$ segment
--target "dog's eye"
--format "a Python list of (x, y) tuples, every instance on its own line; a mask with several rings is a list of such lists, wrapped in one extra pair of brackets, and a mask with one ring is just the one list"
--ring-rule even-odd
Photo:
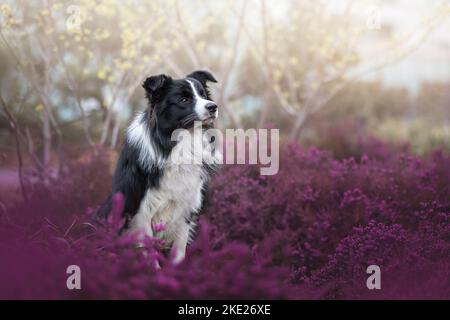
[(189, 102), (190, 100), (190, 98), (188, 97), (182, 97), (180, 100), (180, 102), (185, 103)]

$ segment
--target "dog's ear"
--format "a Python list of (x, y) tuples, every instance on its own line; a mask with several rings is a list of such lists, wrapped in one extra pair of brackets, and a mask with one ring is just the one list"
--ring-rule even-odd
[(151, 104), (155, 103), (158, 98), (159, 97), (161, 92), (172, 80), (169, 76), (162, 74), (158, 75), (149, 77), (143, 82), (142, 87), (145, 89), (147, 98), (148, 98)]
[(187, 74), (187, 78), (193, 78), (199, 81), (202, 85), (206, 87), (207, 81), (217, 83), (217, 81), (213, 75), (208, 71), (203, 70), (199, 70), (193, 72), (188, 75)]

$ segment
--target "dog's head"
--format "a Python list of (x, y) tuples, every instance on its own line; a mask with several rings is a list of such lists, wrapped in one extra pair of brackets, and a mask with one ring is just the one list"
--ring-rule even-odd
[(179, 128), (183, 128), (188, 129), (193, 127), (195, 121), (200, 121), (206, 124), (212, 124), (218, 115), (218, 108), (215, 102), (211, 100), (210, 94), (207, 86), (207, 82), (218, 82), (209, 71), (196, 71), (181, 79), (173, 79), (166, 75), (160, 75), (152, 76), (146, 79), (143, 84), (150, 107), (150, 110), (152, 115), (150, 121), (154, 121), (160, 129), (169, 132)]

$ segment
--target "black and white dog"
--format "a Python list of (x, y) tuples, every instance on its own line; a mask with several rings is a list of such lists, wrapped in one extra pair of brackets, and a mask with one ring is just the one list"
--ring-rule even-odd
[[(125, 199), (124, 214), (125, 224), (121, 231), (143, 230), (147, 236), (155, 236), (154, 225), (163, 224), (165, 228), (161, 235), (166, 244), (173, 249), (175, 263), (184, 259), (186, 247), (191, 237), (197, 215), (202, 205), (204, 192), (208, 178), (220, 161), (221, 153), (215, 146), (214, 137), (204, 133), (213, 127), (213, 122), (218, 116), (218, 107), (211, 99), (207, 85), (208, 81), (217, 82), (213, 75), (206, 71), (197, 71), (190, 74), (185, 78), (176, 80), (166, 75), (152, 76), (146, 79), (143, 84), (149, 104), (148, 108), (137, 116), (128, 128), (124, 144), (113, 179), (112, 193), (97, 214), (105, 219), (110, 213), (112, 195), (121, 191)], [(173, 134), (181, 129), (192, 134), (189, 139), (185, 137), (180, 141)], [(195, 126), (201, 123), (201, 130), (196, 130)], [(201, 161), (193, 161), (199, 156)], [(200, 135), (193, 133), (200, 131)]]

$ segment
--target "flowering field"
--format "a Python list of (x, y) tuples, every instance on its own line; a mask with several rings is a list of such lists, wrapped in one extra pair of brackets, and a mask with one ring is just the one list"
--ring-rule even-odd
[[(381, 144), (368, 143), (360, 146), (360, 156), (336, 158), (329, 152), (291, 144), (282, 146), (280, 172), (273, 176), (261, 176), (256, 166), (224, 166), (211, 182), (206, 209), (202, 214), (197, 236), (188, 251), (186, 260), (176, 267), (157, 249), (162, 245), (158, 239), (147, 239), (142, 247), (135, 248), (133, 236), (118, 237), (116, 231), (120, 226), (121, 196), (117, 194), (111, 221), (107, 224), (94, 223), (93, 218), (96, 209), (108, 192), (110, 180), (106, 156), (91, 157), (83, 162), (72, 163), (59, 180), (35, 185), (30, 200), (2, 210), (0, 225), (0, 298), (24, 298), (103, 299), (242, 298), (311, 299), (450, 298), (450, 155), (438, 151), (422, 158)], [(372, 264), (381, 266), (382, 290), (368, 290), (366, 286), (366, 267)], [(67, 290), (68, 265), (78, 265), (81, 269), (81, 290)], [(161, 262), (161, 268), (156, 270), (154, 262), (157, 257)]]

